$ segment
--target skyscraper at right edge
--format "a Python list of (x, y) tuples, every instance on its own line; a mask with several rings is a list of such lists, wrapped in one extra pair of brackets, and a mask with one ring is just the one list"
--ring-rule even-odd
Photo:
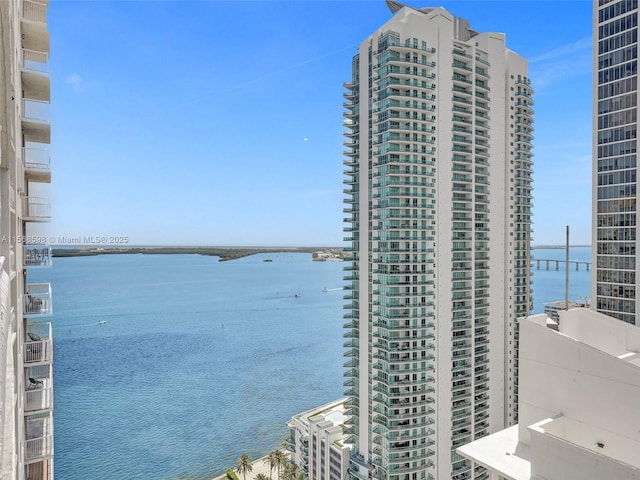
[(353, 256), (346, 268), (349, 283), (346, 310), (346, 443), (354, 445), (349, 469), (351, 480), (485, 480), (489, 474), (459, 455), (455, 448), (517, 422), (518, 320), (531, 310), (529, 252), (531, 223), (533, 102), (526, 59), (507, 48), (504, 33), (479, 33), (465, 20), (441, 8), (412, 8), (389, 0), (390, 18), (362, 42), (352, 62), (352, 79), (345, 84), (346, 167), (346, 226)]
[(639, 310), (639, 284), (637, 249), (638, 236), (637, 169), (638, 86), (638, 0), (594, 0), (594, 66), (593, 97), (594, 109), (593, 140), (593, 258), (592, 293), (593, 307), (600, 312), (632, 324), (637, 324), (636, 315)]

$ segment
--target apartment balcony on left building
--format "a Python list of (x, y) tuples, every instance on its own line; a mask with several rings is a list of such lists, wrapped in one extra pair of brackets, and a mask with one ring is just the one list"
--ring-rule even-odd
[[(51, 206), (46, 192), (51, 180), (51, 163), (49, 149), (51, 138), (50, 114), (49, 35), (47, 24), (48, 0), (16, 0), (19, 6), (21, 47), (19, 60), (21, 85), (19, 109), (22, 134), (22, 147), (19, 151), (17, 195), (20, 203), (16, 210), (22, 222), (18, 228), (19, 234), (28, 237), (31, 233), (29, 224), (51, 221)], [(24, 435), (21, 439), (22, 463), (24, 467), (23, 477), (28, 479), (53, 480), (53, 343), (52, 324), (46, 321), (53, 313), (51, 285), (47, 283), (29, 283), (28, 272), (35, 268), (50, 267), (52, 263), (50, 245), (22, 245), (23, 266), (27, 269), (24, 279), (22, 301), (23, 328), (22, 332), (23, 382), (23, 409)]]
[(43, 412), (25, 416), (26, 437), (25, 452), (25, 474), (26, 478), (37, 480), (49, 480), (53, 478), (53, 420), (51, 412)]
[(28, 244), (24, 246), (24, 266), (28, 268), (48, 268), (52, 266), (52, 250), (50, 245), (40, 244)]
[(39, 318), (51, 316), (53, 312), (52, 292), (50, 283), (35, 283), (33, 284), (26, 284), (23, 302), (24, 306), (24, 318)]
[(49, 480), (53, 479), (53, 404), (54, 392), (53, 369), (53, 339), (51, 323), (27, 323), (25, 333), (23, 358), (24, 362), (24, 389), (23, 404), (25, 432), (24, 456), (25, 474), (26, 479)]
[(48, 55), (50, 50), (47, 23), (47, 1), (23, 0), (21, 24), (22, 34), (22, 67), (23, 101), (22, 126), (25, 142), (33, 142), (45, 144), (50, 144), (49, 108), (50, 96), (50, 81), (47, 72)]
[(50, 114), (49, 110), (50, 102), (50, 80), (48, 72), (48, 52), (23, 48), (21, 74), (23, 92), (22, 113), (22, 124), (24, 135), (24, 146), (22, 150), (23, 170), (27, 181), (31, 181), (43, 183), (50, 183), (51, 179), (50, 160), (48, 145), (50, 141)]

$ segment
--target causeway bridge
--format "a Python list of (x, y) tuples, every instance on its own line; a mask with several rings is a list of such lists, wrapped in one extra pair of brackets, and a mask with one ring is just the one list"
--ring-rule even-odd
[[(535, 258), (531, 260), (531, 266), (534, 267), (535, 266), (537, 270), (541, 270), (541, 264), (546, 270), (550, 270), (550, 266), (555, 266), (555, 270), (559, 270), (559, 266), (567, 263), (566, 260), (546, 259), (539, 259)], [(590, 271), (591, 262), (570, 260), (568, 263), (571, 265), (575, 263), (575, 270), (579, 271), (581, 265), (585, 265), (586, 271)]]

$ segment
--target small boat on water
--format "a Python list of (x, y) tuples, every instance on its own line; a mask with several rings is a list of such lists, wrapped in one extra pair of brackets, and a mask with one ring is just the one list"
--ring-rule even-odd
[(273, 262), (273, 260), (271, 259), (264, 259), (263, 262)]
[(321, 290), (326, 293), (327, 291), (328, 293), (328, 291), (327, 287), (325, 287)]
[(98, 325), (102, 325), (107, 323), (107, 321), (105, 320), (100, 320), (98, 323)]

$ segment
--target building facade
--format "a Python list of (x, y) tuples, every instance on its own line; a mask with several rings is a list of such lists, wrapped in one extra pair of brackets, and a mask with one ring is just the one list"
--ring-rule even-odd
[(589, 309), (580, 308), (559, 312), (560, 322), (555, 322), (542, 313), (522, 320), (521, 365), (520, 424), (459, 448), (461, 454), (488, 469), (492, 480), (564, 480), (568, 479), (597, 480), (607, 479), (636, 480), (640, 478), (640, 433), (637, 427), (640, 417), (637, 398), (640, 394), (640, 331), (635, 327)]
[(369, 480), (482, 479), (487, 475), (456, 452), (457, 447), (517, 422), (518, 318), (529, 313), (531, 301), (528, 256), (530, 242), (532, 151), (532, 94), (526, 60), (508, 49), (504, 33), (475, 33), (467, 22), (440, 8), (415, 9), (388, 0), (392, 17), (363, 42), (352, 62), (352, 79), (345, 85), (346, 225), (352, 258), (347, 267), (350, 293), (346, 296), (346, 347), (347, 442), (354, 446), (350, 470), (351, 479)]
[(2, 91), (0, 98), (0, 386), (0, 478), (15, 480), (53, 480), (53, 341), (51, 324), (46, 320), (52, 313), (51, 284), (28, 282), (30, 269), (51, 267), (51, 248), (43, 244), (37, 224), (50, 221), (50, 207), (46, 192), (51, 179), (48, 146), (50, 142), (49, 108), (50, 96), (50, 82), (48, 73), (49, 41), (46, 1), (13, 0), (0, 2), (0, 87)]
[(288, 442), (288, 448), (291, 453), (291, 459), (301, 470), (308, 480), (342, 480), (346, 478), (350, 462), (350, 446), (344, 443), (345, 399), (338, 401), (301, 413), (292, 417), (289, 423), (290, 435)]
[(638, 35), (638, 0), (594, 0), (594, 76), (593, 103), (598, 112), (594, 115), (593, 134), (593, 256), (592, 295), (594, 308), (601, 312), (635, 325), (638, 310), (637, 237), (636, 165), (637, 161)]

